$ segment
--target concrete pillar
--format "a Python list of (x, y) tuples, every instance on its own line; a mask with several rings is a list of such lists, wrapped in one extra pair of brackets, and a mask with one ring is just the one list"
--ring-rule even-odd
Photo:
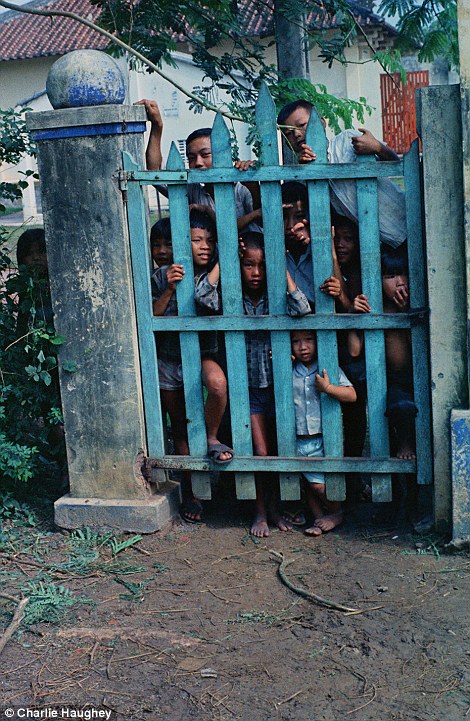
[[(144, 167), (145, 110), (141, 107), (117, 105), (99, 105), (95, 107), (79, 107), (28, 114), (27, 127), (36, 141), (54, 315), (56, 331), (66, 339), (58, 357), (70, 479), (70, 493), (55, 503), (55, 518), (58, 525), (69, 528), (91, 526), (145, 532), (157, 531), (174, 511), (164, 497), (155, 495), (153, 487), (142, 475), (140, 465), (146, 446), (131, 268), (126, 217), (118, 174), (122, 166), (121, 153), (125, 149)], [(77, 369), (70, 373), (71, 363)]]
[[(464, 217), (464, 241), (466, 265), (466, 273), (467, 359), (469, 363), (467, 377), (468, 390), (470, 395), (470, 224), (470, 45), (468, 41), (470, 30), (470, 0), (458, 0), (458, 31), (459, 39), (461, 118), (462, 122), (462, 142)], [(453, 541), (457, 546), (470, 540), (470, 411), (467, 403), (466, 410), (454, 411), (452, 415), (452, 438), (453, 442), (452, 469), (452, 479)]]
[(436, 527), (440, 530), (449, 531), (452, 514), (451, 452), (450, 443), (450, 415), (453, 408), (468, 408), (466, 325), (466, 288), (463, 231), (462, 127), (461, 122), (459, 85), (449, 86), (432, 86), (417, 90), (417, 123), (423, 151), (424, 214), (427, 246), (427, 269), (430, 315), (430, 343), (434, 476), (434, 514)]

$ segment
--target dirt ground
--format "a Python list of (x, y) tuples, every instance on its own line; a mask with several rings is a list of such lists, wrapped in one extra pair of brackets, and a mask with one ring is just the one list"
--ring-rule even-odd
[[(288, 535), (274, 530), (268, 539), (257, 542), (248, 535), (249, 505), (229, 501), (207, 504), (206, 525), (176, 524), (112, 555), (109, 543), (97, 547), (92, 537), (75, 539), (54, 529), (46, 512), (35, 526), (25, 527), (4, 523), (7, 536), (0, 553), (1, 593), (27, 597), (33, 581), (63, 586), (85, 602), (65, 608), (66, 614), (55, 623), (39, 622), (23, 628), (6, 645), (0, 659), (0, 700), (5, 707), (69, 706), (112, 711), (111, 719), (162, 721), (198, 720), (295, 721), (387, 721), (398, 718), (407, 721), (457, 721), (470, 717), (469, 638), (470, 560), (468, 554), (445, 554), (442, 538), (416, 536), (408, 524), (373, 521), (377, 508), (369, 503), (360, 504), (338, 531), (313, 540), (297, 529)], [(279, 564), (270, 549), (293, 561), (284, 571), (293, 585), (355, 610), (337, 611), (302, 597), (282, 583), (278, 574)], [(10, 624), (15, 605), (0, 597), (0, 630)]]

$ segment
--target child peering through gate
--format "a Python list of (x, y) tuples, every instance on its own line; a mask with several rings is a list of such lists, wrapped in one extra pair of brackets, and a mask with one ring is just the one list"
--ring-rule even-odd
[[(162, 332), (157, 337), (159, 383), (163, 410), (169, 414), (176, 452), (181, 455), (189, 455), (180, 345), (174, 333)], [(227, 401), (227, 385), (225, 376), (217, 361), (217, 332), (208, 331), (199, 333), (202, 362), (202, 379), (208, 393), (205, 408), (208, 455), (215, 463), (227, 463), (233, 459), (234, 451), (220, 442), (217, 436)], [(190, 227), (195, 283), (213, 267), (216, 256), (216, 231), (214, 222), (207, 213), (193, 209), (190, 213)], [(157, 269), (152, 276), (153, 313), (157, 316), (174, 316), (178, 314), (176, 288), (184, 276), (185, 270), (182, 265), (173, 263), (172, 251), (168, 256), (168, 264)], [(192, 492), (190, 474), (186, 474), (184, 479), (182, 517), (189, 522), (200, 522), (202, 518), (202, 505)], [(163, 219), (154, 226), (154, 236), (171, 242), (170, 225)]]
[[(211, 128), (201, 128), (192, 132), (186, 139), (186, 153), (189, 169), (205, 170), (212, 168)], [(148, 170), (160, 170), (162, 166), (161, 141), (163, 130), (163, 123), (157, 103), (152, 100), (143, 100), (138, 103), (145, 106), (148, 120), (152, 123), (146, 153), (146, 164)], [(251, 192), (238, 181), (234, 186), (236, 212), (237, 218), (237, 227), (240, 232), (246, 230), (261, 231), (261, 208), (254, 209)], [(208, 183), (203, 185), (196, 183), (190, 183), (187, 188), (189, 204), (191, 209), (206, 210), (215, 221), (215, 206), (213, 185)], [(238, 170), (243, 171), (252, 165), (252, 161), (243, 161), (237, 160), (234, 165)], [(157, 190), (167, 197), (167, 186), (157, 185)]]
[[(407, 238), (405, 202), (404, 194), (389, 178), (379, 178), (377, 182), (379, 209), (380, 241), (392, 247), (398, 247)], [(370, 131), (360, 127), (359, 131), (347, 130), (327, 141), (328, 147), (327, 155), (329, 163), (353, 163), (361, 155), (374, 154), (379, 161), (397, 161), (398, 157), (391, 148), (377, 140)], [(314, 106), (307, 101), (298, 100), (283, 107), (277, 116), (277, 122), (289, 144), (297, 155), (300, 164), (316, 161), (316, 152), (305, 143), (307, 125)], [(330, 200), (335, 212), (357, 223), (358, 217), (355, 181), (350, 180), (330, 180)], [(322, 124), (326, 128), (326, 119), (321, 118)]]
[[(270, 332), (261, 330), (245, 332), (249, 390), (250, 416), (254, 454), (258, 456), (267, 456), (276, 454), (275, 411)], [(243, 234), (240, 246), (240, 260), (244, 314), (252, 316), (269, 315), (264, 248), (264, 239), (262, 233), (248, 232)], [(279, 513), (279, 490), (273, 486), (277, 474), (259, 472), (256, 476), (256, 514), (250, 529), (251, 534), (258, 537), (267, 537), (269, 533), (268, 523), (272, 523), (284, 532), (292, 530), (292, 524)], [(201, 275), (196, 285), (195, 298), (198, 304), (215, 312), (221, 310), (220, 268), (217, 262), (211, 271)], [(287, 286), (287, 311), (292, 316), (301, 316), (310, 313), (310, 307), (307, 299), (286, 270)]]
[[(413, 396), (413, 381), (411, 335), (408, 329), (393, 329), (385, 331), (385, 344), (387, 371), (387, 387), (386, 414), (389, 420), (391, 447), (392, 454), (403, 459), (415, 459), (416, 451), (414, 420), (418, 411)], [(406, 245), (395, 250), (383, 247), (381, 255), (383, 303), (385, 313), (407, 312), (409, 308), (409, 281)], [(363, 347), (363, 334), (357, 331), (350, 332), (350, 352), (352, 356), (359, 356)], [(353, 301), (354, 312), (366, 313), (371, 311), (371, 307), (365, 294), (359, 294)]]

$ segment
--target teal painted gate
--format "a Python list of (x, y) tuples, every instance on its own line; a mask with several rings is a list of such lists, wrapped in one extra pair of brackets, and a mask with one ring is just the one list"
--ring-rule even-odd
[[(275, 106), (266, 88), (262, 87), (256, 108), (256, 121), (261, 144), (261, 165), (243, 172), (242, 180), (260, 182), (270, 316), (254, 317), (243, 314), (234, 190), (234, 183), (241, 179), (240, 171), (233, 168), (228, 130), (221, 116), (216, 117), (211, 138), (214, 168), (206, 170), (186, 170), (173, 143), (165, 171), (141, 171), (127, 153), (124, 157), (121, 187), (127, 191), (128, 212), (149, 458), (158, 469), (191, 469), (194, 494), (202, 499), (211, 497), (209, 472), (214, 468), (205, 455), (207, 451), (198, 331), (215, 330), (225, 333), (232, 436), (235, 459), (217, 470), (235, 471), (237, 498), (255, 498), (254, 472), (269, 471), (281, 473), (281, 498), (292, 501), (300, 497), (299, 472), (316, 469), (326, 473), (327, 491), (330, 500), (345, 499), (345, 472), (372, 473), (372, 491), (375, 502), (391, 500), (391, 473), (417, 473), (418, 484), (431, 484), (432, 468), (424, 249), (421, 216), (420, 167), (417, 141), (401, 162), (377, 162), (371, 157), (360, 163), (328, 164), (325, 132), (317, 116), (312, 112), (306, 142), (317, 151), (317, 162), (294, 166), (279, 166)], [(315, 284), (315, 314), (298, 319), (287, 316), (285, 278), (285, 256), (281, 181), (293, 180), (306, 181), (308, 190), (314, 273), (321, 281), (332, 273), (330, 204), (328, 181), (334, 179), (354, 179), (357, 185), (362, 287), (374, 311), (364, 315), (335, 313), (333, 299), (319, 291), (319, 280)], [(358, 458), (343, 458), (341, 406), (322, 393), (322, 416), (325, 458), (297, 458), (292, 389), (292, 370), (289, 331), (300, 328), (317, 330), (319, 367), (330, 369), (332, 382), (337, 382), (338, 355), (337, 331), (354, 328), (365, 331), (370, 456)], [(217, 214), (217, 227), (224, 315), (196, 316), (193, 275), (188, 272), (176, 288), (179, 317), (153, 317), (152, 312), (149, 239), (142, 185), (168, 184), (174, 262), (193, 268), (186, 183), (213, 183)], [(383, 314), (377, 190), (377, 178), (404, 176), (410, 280), (410, 309), (409, 313)], [(417, 461), (390, 458), (388, 424), (385, 414), (386, 396), (385, 329), (411, 328), (415, 401), (419, 410), (416, 420)], [(271, 331), (278, 453), (277, 457), (255, 457), (252, 450), (244, 331), (261, 330)], [(162, 416), (154, 334), (160, 331), (177, 331), (180, 337), (190, 457), (165, 454), (165, 425)]]

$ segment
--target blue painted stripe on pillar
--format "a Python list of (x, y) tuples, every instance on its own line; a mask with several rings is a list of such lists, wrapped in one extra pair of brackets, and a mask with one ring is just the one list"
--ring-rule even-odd
[(95, 125), (64, 127), (66, 128), (55, 128), (37, 131), (31, 131), (32, 138), (36, 141), (52, 139), (106, 135), (126, 134), (133, 133), (144, 133), (146, 129), (146, 122), (122, 122), (118, 123), (110, 123)]

